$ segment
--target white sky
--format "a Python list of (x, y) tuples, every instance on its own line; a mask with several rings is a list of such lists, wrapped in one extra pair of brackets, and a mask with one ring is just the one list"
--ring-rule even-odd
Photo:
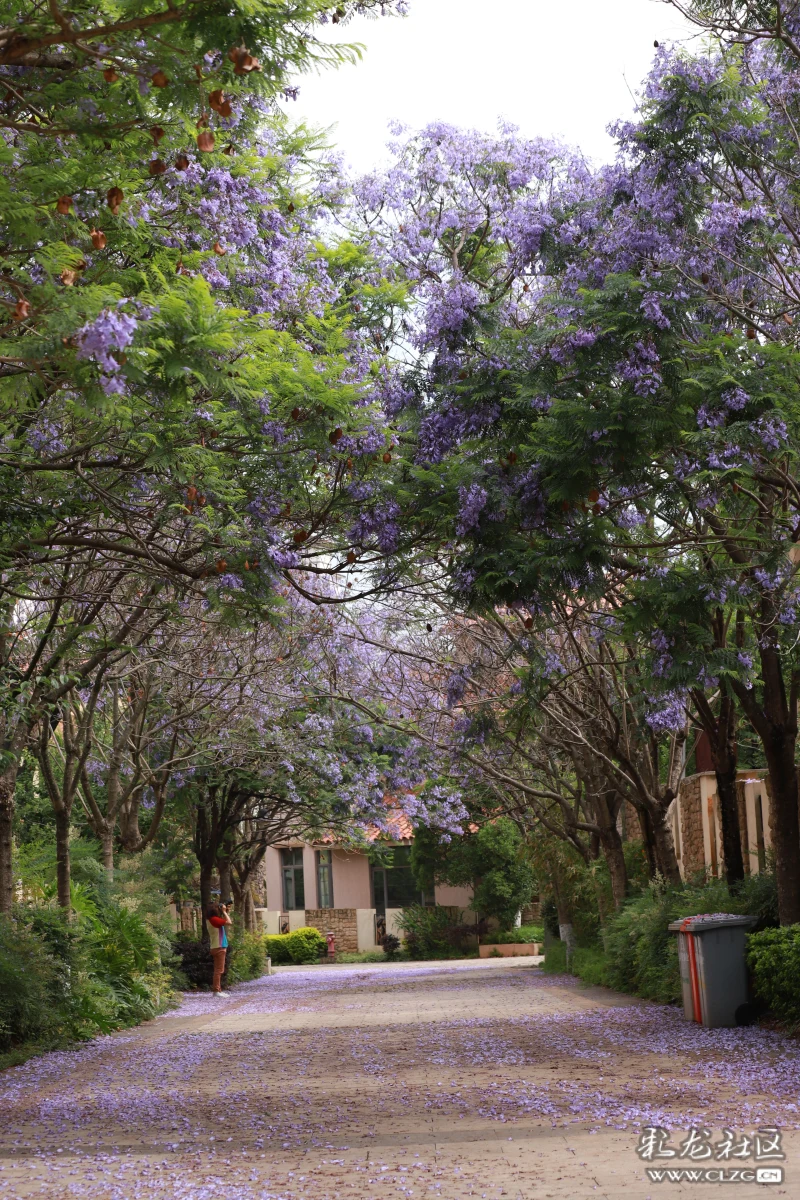
[(287, 106), (290, 115), (331, 130), (331, 141), (357, 171), (368, 171), (386, 160), (387, 123), (394, 118), (416, 129), (438, 118), (463, 127), (494, 131), (499, 117), (514, 122), (526, 136), (557, 136), (600, 162), (612, 156), (612, 142), (604, 130), (611, 121), (634, 113), (634, 94), (648, 70), (654, 52), (653, 41), (684, 40), (689, 32), (676, 11), (660, 0), (412, 0), (408, 18), (355, 19), (346, 26), (327, 27), (331, 40), (363, 43), (365, 51), (359, 64), (300, 78), (299, 100)]

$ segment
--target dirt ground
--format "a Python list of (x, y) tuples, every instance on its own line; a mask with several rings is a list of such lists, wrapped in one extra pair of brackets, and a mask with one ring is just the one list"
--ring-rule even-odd
[[(310, 1200), (479, 1197), (529, 1200), (570, 1196), (660, 1200), (676, 1196), (746, 1200), (766, 1194), (800, 1196), (800, 1043), (760, 1028), (708, 1031), (684, 1021), (679, 1012), (544, 974), (535, 959), (291, 968), (238, 988), (226, 999), (188, 995), (180, 1009), (133, 1031), (101, 1039), (75, 1051), (52, 1053), (5, 1072), (0, 1079), (0, 1196), (135, 1200)], [(742, 1153), (752, 1148), (740, 1136), (771, 1126), (781, 1127), (786, 1161), (764, 1163), (783, 1168), (783, 1183), (653, 1181), (645, 1168), (756, 1168), (754, 1157), (719, 1159), (728, 1128)], [(644, 1126), (668, 1128), (675, 1157), (647, 1163), (635, 1152)], [(679, 1157), (690, 1127), (704, 1128), (710, 1158)]]

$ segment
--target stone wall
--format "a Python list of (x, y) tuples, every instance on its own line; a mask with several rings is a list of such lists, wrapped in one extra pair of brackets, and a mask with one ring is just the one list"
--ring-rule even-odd
[(679, 801), (681, 844), (682, 855), (681, 862), (684, 878), (689, 879), (697, 872), (701, 872), (706, 868), (705, 859), (701, 802), (701, 785), (700, 776), (696, 775), (682, 779), (679, 789)]
[(324, 935), (331, 931), (335, 934), (337, 952), (358, 952), (358, 935), (356, 909), (335, 908), (327, 909), (306, 910), (305, 915), (306, 925), (317, 929)]

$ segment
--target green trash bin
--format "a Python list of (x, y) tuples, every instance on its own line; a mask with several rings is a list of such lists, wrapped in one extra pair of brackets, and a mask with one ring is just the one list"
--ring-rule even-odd
[(678, 948), (684, 1011), (685, 1017), (710, 1028), (735, 1026), (750, 1023), (751, 1017), (745, 956), (745, 934), (758, 923), (755, 917), (724, 914), (702, 914), (671, 923), (667, 928), (678, 935)]

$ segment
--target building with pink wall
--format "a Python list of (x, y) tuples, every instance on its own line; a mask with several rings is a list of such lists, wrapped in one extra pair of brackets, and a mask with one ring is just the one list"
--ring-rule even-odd
[(413, 878), (409, 861), (412, 838), (406, 837), (382, 846), (384, 861), (371, 862), (366, 852), (339, 848), (329, 841), (313, 844), (293, 842), (267, 848), (262, 877), (265, 883), (266, 903), (258, 912), (268, 932), (276, 933), (307, 924), (307, 914), (313, 914), (313, 924), (352, 928), (350, 938), (359, 950), (375, 948), (383, 931), (397, 932), (397, 919), (403, 908), (413, 903), (441, 904), (459, 910), (459, 920), (474, 922), (477, 916), (469, 909), (471, 889), (436, 886), (434, 896), (423, 896)]

